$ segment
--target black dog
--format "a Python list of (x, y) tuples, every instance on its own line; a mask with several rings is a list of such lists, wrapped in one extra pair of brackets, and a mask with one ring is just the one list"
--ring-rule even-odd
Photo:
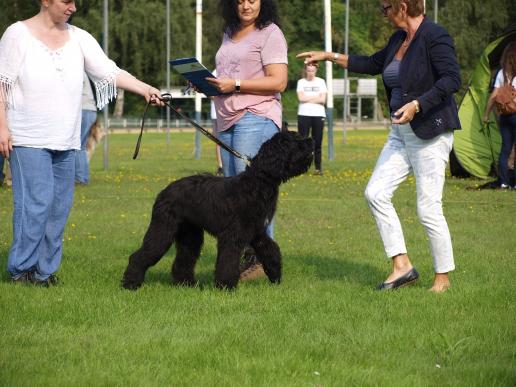
[(273, 217), (275, 212), (280, 184), (307, 171), (313, 159), (313, 142), (294, 132), (284, 132), (277, 134), (264, 143), (245, 171), (234, 177), (218, 177), (208, 174), (189, 176), (172, 183), (159, 194), (154, 204), (151, 221), (141, 247), (129, 257), (129, 263), (122, 280), (123, 286), (128, 289), (137, 289), (143, 282), (147, 269), (157, 263), (175, 241), (176, 257), (172, 267), (172, 276), (174, 283), (191, 286), (195, 284), (194, 267), (200, 254), (205, 230), (217, 238), (217, 257), (215, 275), (216, 287), (232, 289), (237, 285), (239, 278), (239, 261), (245, 246), (252, 246), (271, 283), (279, 283), (281, 279), (281, 255), (279, 247), (266, 233), (266, 226)]

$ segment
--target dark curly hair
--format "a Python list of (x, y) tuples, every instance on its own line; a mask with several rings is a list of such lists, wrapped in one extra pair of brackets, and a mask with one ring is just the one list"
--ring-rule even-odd
[[(240, 20), (238, 16), (237, 6), (238, 0), (220, 0), (220, 6), (222, 17), (224, 21), (223, 26), (223, 33), (227, 33), (230, 38), (240, 29)], [(255, 24), (258, 29), (262, 29), (273, 23), (279, 26), (279, 20), (277, 6), (275, 0), (261, 0), (260, 12)]]

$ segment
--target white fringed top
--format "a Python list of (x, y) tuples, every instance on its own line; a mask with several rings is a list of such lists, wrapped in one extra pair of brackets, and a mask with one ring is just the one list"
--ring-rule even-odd
[(3, 101), (7, 109), (7, 121), (14, 146), (24, 146), (57, 150), (80, 149), (81, 106), (82, 102), (83, 72), (86, 72), (95, 85), (99, 110), (116, 96), (116, 76), (121, 70), (105, 54), (95, 39), (87, 32), (74, 26), (68, 25), (69, 39), (62, 47), (56, 50), (51, 50), (42, 42), (34, 37), (23, 22), (16, 22), (7, 29), (0, 40), (0, 101)]

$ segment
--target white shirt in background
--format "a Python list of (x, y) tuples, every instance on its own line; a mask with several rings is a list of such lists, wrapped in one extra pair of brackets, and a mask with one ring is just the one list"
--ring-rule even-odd
[[(500, 69), (497, 74), (494, 85), (495, 88), (499, 88), (499, 87), (503, 86), (504, 82), (504, 77), (502, 69)], [(512, 84), (513, 88), (516, 88), (516, 78), (515, 76), (512, 80)]]
[[(310, 81), (305, 78), (299, 79), (297, 83), (297, 92), (303, 92), (306, 96), (310, 97), (314, 97), (318, 96), (322, 93), (326, 93), (327, 89), (325, 81), (321, 78), (315, 76), (314, 79)], [(326, 117), (325, 111), (325, 107), (323, 104), (313, 103), (301, 103), (300, 101), (298, 109), (298, 115), (305, 116)]]

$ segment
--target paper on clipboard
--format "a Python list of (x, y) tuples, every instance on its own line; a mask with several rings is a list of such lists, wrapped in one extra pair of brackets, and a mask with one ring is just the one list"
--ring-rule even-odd
[(207, 96), (214, 96), (222, 94), (218, 89), (204, 79), (208, 77), (216, 78), (213, 74), (194, 57), (190, 57), (188, 58), (182, 58), (169, 61), (169, 62), (173, 69), (179, 73), (194, 85), (196, 88)]

